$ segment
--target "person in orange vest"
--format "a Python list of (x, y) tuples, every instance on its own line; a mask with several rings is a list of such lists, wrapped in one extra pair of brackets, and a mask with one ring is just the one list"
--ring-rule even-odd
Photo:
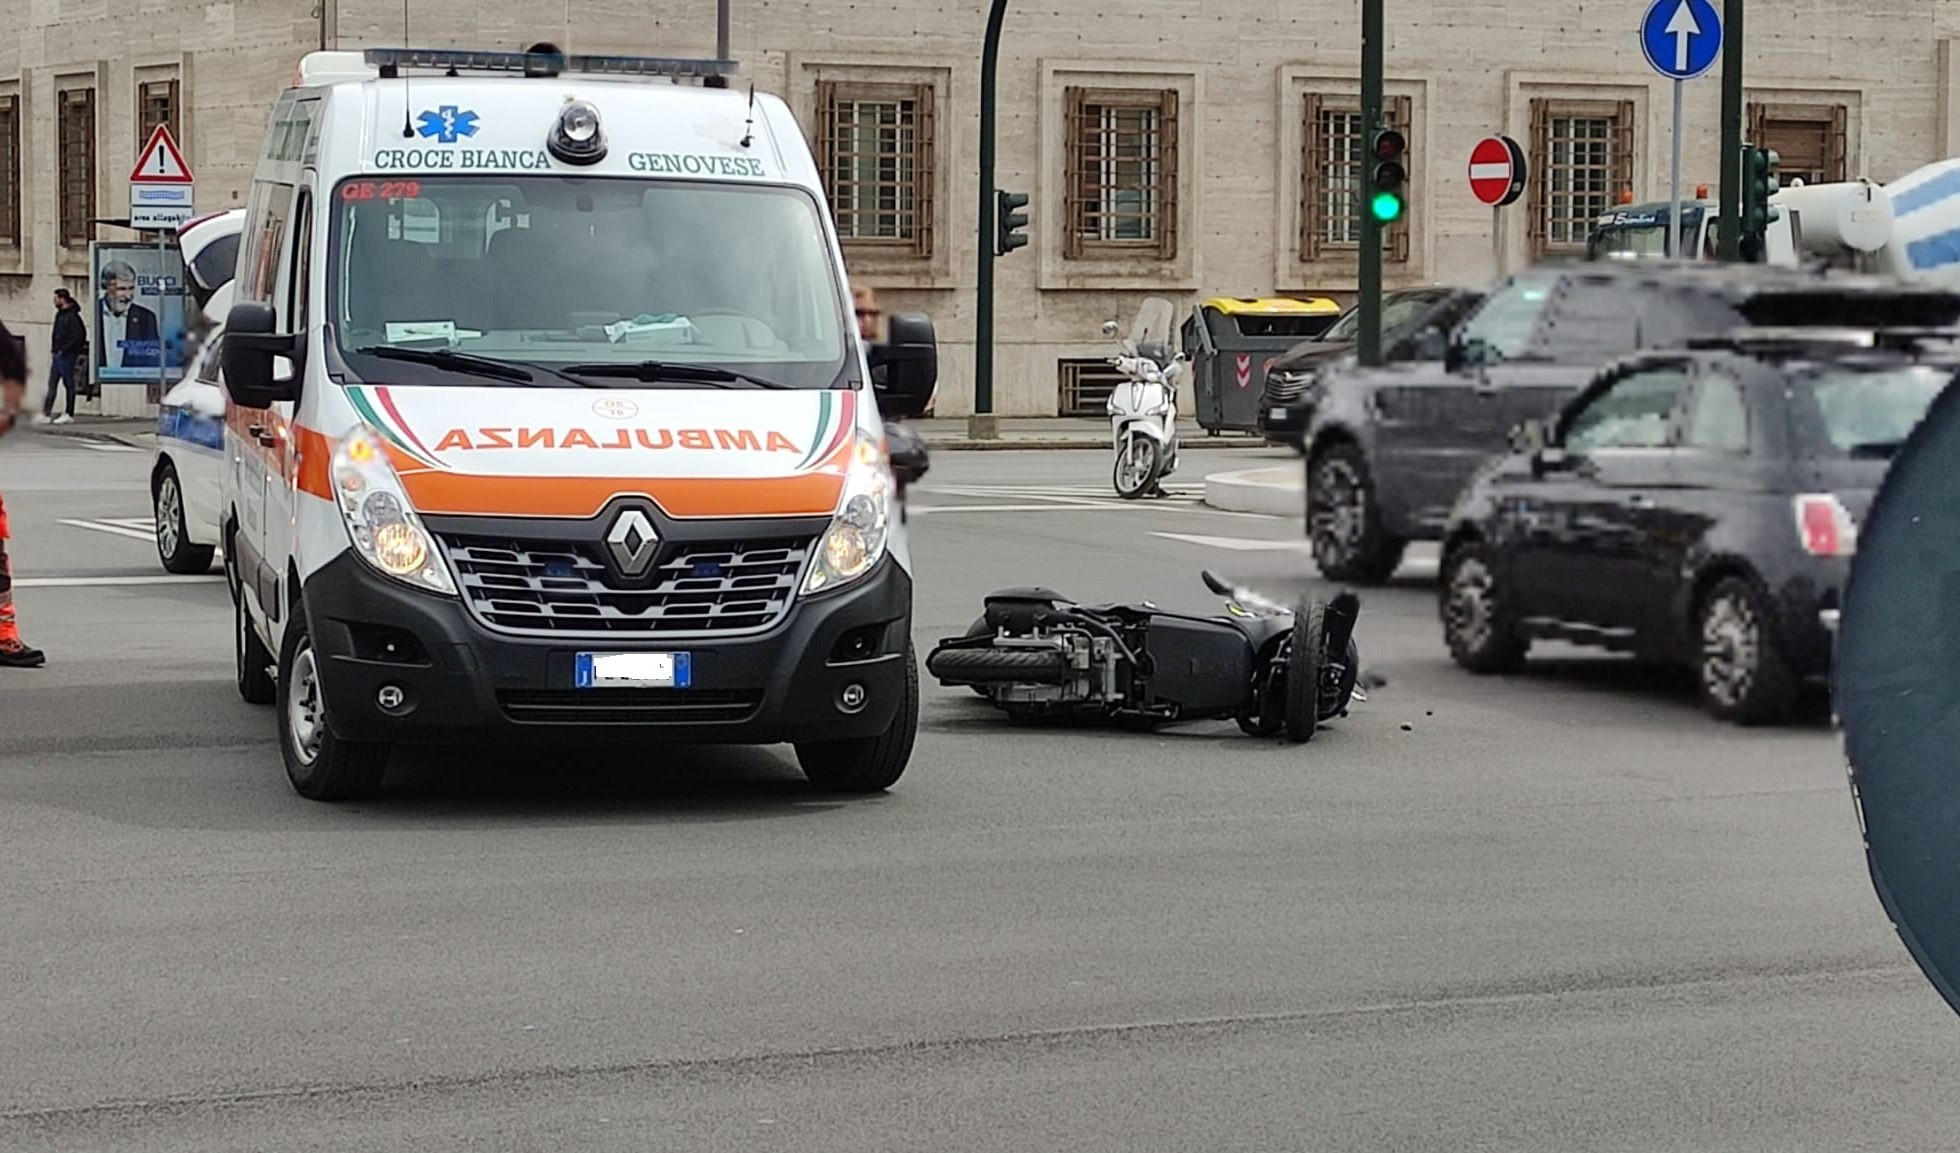
[[(0, 667), (38, 667), (45, 663), (45, 654), (23, 643), (18, 632), (13, 601), (11, 569), (6, 547), (9, 534), (4, 498), (0, 498)], [(27, 368), (25, 342), (0, 323), (0, 437), (12, 431), (18, 421), (25, 399)]]

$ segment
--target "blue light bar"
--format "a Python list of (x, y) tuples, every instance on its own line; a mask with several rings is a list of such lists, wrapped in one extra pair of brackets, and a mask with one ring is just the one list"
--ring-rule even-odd
[(575, 55), (552, 53), (500, 52), (438, 49), (372, 48), (364, 51), (364, 62), (381, 70), (388, 77), (405, 68), (429, 69), (453, 72), (507, 72), (545, 76), (569, 73), (651, 77), (725, 77), (737, 71), (737, 63), (731, 60), (621, 56)]

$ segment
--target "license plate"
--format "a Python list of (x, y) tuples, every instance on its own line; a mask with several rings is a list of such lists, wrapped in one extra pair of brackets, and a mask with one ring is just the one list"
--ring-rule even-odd
[(665, 688), (688, 688), (691, 683), (691, 661), (688, 653), (581, 653), (575, 657), (575, 686), (580, 689), (652, 687)]
[(1275, 408), (1270, 411), (1269, 419), (1274, 422), (1286, 420), (1287, 416), (1287, 409), (1282, 407), (1280, 408)]

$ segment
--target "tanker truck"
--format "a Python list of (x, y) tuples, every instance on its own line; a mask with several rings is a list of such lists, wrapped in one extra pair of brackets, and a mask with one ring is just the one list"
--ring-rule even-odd
[[(1885, 272), (1898, 263), (1891, 253), (1895, 231), (1894, 189), (1862, 180), (1811, 185), (1797, 181), (1770, 196), (1772, 215), (1765, 238), (1763, 263), (1793, 267), (1802, 264), (1821, 264), (1870, 272)], [(1597, 217), (1587, 250), (1587, 260), (1636, 259), (1663, 257), (1672, 205), (1665, 201), (1624, 206)], [(1695, 198), (1682, 202), (1680, 255), (1686, 259), (1713, 260), (1717, 257), (1718, 202), (1706, 196), (1705, 185)], [(1960, 196), (1960, 174), (1955, 174), (1953, 192)], [(1960, 261), (1960, 237), (1956, 237), (1955, 259)], [(1960, 220), (1952, 220), (1946, 227), (1960, 227)], [(1960, 200), (1948, 207), (1960, 211)]]

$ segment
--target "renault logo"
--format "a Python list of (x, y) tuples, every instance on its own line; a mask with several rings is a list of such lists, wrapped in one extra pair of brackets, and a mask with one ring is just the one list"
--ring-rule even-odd
[(644, 574), (656, 556), (659, 538), (652, 523), (645, 513), (636, 509), (627, 509), (616, 518), (606, 535), (605, 540), (612, 557), (623, 575), (636, 578)]

